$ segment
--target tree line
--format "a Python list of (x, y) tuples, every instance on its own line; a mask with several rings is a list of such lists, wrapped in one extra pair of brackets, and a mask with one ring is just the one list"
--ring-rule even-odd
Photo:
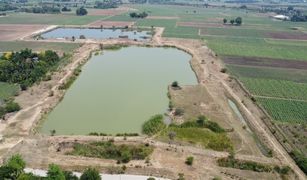
[[(228, 22), (232, 25), (235, 25), (233, 24), (238, 25), (240, 26), (243, 22), (243, 19), (240, 17), (236, 17), (238, 18), (232, 19)], [(224, 25), (225, 23), (226, 25), (228, 21), (225, 17), (223, 20)]]
[(130, 12), (130, 17), (133, 18), (146, 18), (148, 15), (148, 13), (144, 12), (140, 13), (132, 12), (131, 14)]
[(93, 168), (87, 168), (82, 174), (80, 178), (79, 178), (70, 171), (63, 171), (58, 165), (52, 164), (49, 165), (47, 173), (47, 177), (43, 177), (37, 176), (32, 173), (26, 173), (24, 170), (26, 166), (25, 162), (21, 156), (21, 155), (16, 154), (18, 155), (14, 155), (7, 160), (0, 168), (0, 179), (21, 180), (79, 180), (77, 179), (84, 180), (101, 180), (101, 178), (97, 169)]
[(60, 61), (60, 57), (58, 56), (56, 52), (50, 50), (40, 53), (36, 53), (29, 49), (24, 49), (19, 52), (15, 52), (5, 53), (0, 59), (0, 81), (11, 83), (15, 83), (19, 84), (24, 91), (26, 88), (42, 78), (46, 75), (46, 73)]

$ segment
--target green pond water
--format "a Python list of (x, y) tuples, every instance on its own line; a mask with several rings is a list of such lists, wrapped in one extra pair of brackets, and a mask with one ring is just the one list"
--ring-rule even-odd
[(135, 132), (140, 133), (142, 124), (153, 115), (165, 113), (168, 107), (167, 86), (176, 80), (183, 85), (192, 85), (197, 84), (197, 79), (189, 64), (191, 56), (179, 50), (171, 48), (126, 47), (116, 51), (104, 51), (103, 55), (94, 56), (83, 66), (81, 75), (78, 78), (67, 91), (62, 101), (50, 113), (44, 123), (41, 130), (44, 133), (48, 133), (55, 128), (57, 134), (87, 134), (91, 132), (101, 132), (110, 134), (129, 132)]

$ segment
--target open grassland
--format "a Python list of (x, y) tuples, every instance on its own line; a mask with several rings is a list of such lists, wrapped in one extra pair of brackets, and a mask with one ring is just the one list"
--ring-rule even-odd
[(1, 41), (0, 44), (0, 52), (14, 51), (18, 51), (25, 48), (32, 49), (35, 51), (48, 50), (52, 50), (64, 52), (69, 52), (69, 53), (73, 52), (73, 50), (81, 46), (77, 43), (70, 43), (50, 42), (43, 42), (17, 41)]
[(2, 82), (0, 82), (0, 100), (2, 101), (11, 97), (17, 94), (19, 90), (19, 89), (18, 85)]
[(196, 128), (192, 127), (188, 128), (174, 127), (168, 127), (168, 128), (162, 131), (160, 136), (164, 139), (167, 139), (170, 133), (176, 134), (174, 140), (181, 141), (183, 141), (187, 143), (191, 143), (196, 145), (200, 145), (206, 148), (207, 148), (219, 151), (223, 151), (225, 150), (230, 151), (233, 149), (232, 144), (229, 138), (223, 133), (215, 133), (205, 128)]
[(306, 123), (307, 117), (307, 110), (306, 112), (307, 106), (307, 102), (296, 101), (290, 100), (275, 99), (265, 98), (257, 98), (257, 101), (259, 101), (261, 105), (265, 108), (272, 117), (275, 120), (283, 122), (298, 123)]
[(269, 79), (247, 78), (241, 78), (241, 80), (253, 95), (260, 96), (275, 97), (288, 99), (297, 100), (303, 100), (307, 101), (307, 84), (303, 83), (299, 83), (288, 81), (277, 80)]

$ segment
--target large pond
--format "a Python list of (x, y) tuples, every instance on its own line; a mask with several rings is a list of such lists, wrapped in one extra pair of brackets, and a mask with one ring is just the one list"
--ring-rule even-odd
[(121, 38), (119, 37), (135, 40), (135, 39), (139, 41), (144, 40), (151, 38), (150, 32), (148, 31), (129, 31), (125, 29), (99, 29), (79, 28), (58, 28), (51, 31), (45, 33), (41, 35), (44, 38), (50, 39), (51, 38), (72, 38), (73, 35), (77, 40), (82, 35), (89, 39), (108, 39)]
[(149, 119), (152, 115), (165, 113), (168, 107), (167, 86), (176, 80), (183, 85), (192, 85), (197, 84), (197, 79), (189, 64), (191, 56), (177, 49), (169, 48), (126, 47), (116, 51), (105, 51), (103, 55), (94, 56), (83, 66), (81, 74), (66, 93), (64, 98), (55, 108), (50, 114), (43, 125), (42, 132), (48, 133), (55, 128), (57, 134), (86, 134), (90, 132), (116, 133), (133, 132), (141, 133), (141, 127), (144, 122)]

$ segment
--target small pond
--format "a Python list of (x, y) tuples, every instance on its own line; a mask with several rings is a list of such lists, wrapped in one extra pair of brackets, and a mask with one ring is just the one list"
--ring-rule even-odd
[(139, 41), (150, 39), (152, 36), (150, 31), (131, 31), (124, 29), (101, 29), (81, 28), (58, 28), (51, 31), (45, 33), (40, 36), (47, 39), (64, 38), (72, 38), (73, 36), (77, 39), (79, 39), (81, 35), (85, 36), (85, 38), (90, 39), (105, 39), (126, 38), (134, 40), (136, 40), (135, 39)]
[(189, 64), (191, 56), (182, 51), (172, 48), (127, 47), (116, 51), (104, 51), (103, 55), (94, 56), (83, 66), (81, 74), (67, 91), (62, 101), (51, 112), (45, 121), (42, 127), (42, 133), (48, 133), (55, 128), (57, 134), (87, 134), (90, 132), (116, 133), (133, 132), (140, 133), (142, 124), (153, 115), (158, 114), (162, 114), (167, 111), (169, 100), (167, 96), (167, 88), (173, 81), (177, 81), (182, 85), (192, 85), (197, 84), (197, 79)]

